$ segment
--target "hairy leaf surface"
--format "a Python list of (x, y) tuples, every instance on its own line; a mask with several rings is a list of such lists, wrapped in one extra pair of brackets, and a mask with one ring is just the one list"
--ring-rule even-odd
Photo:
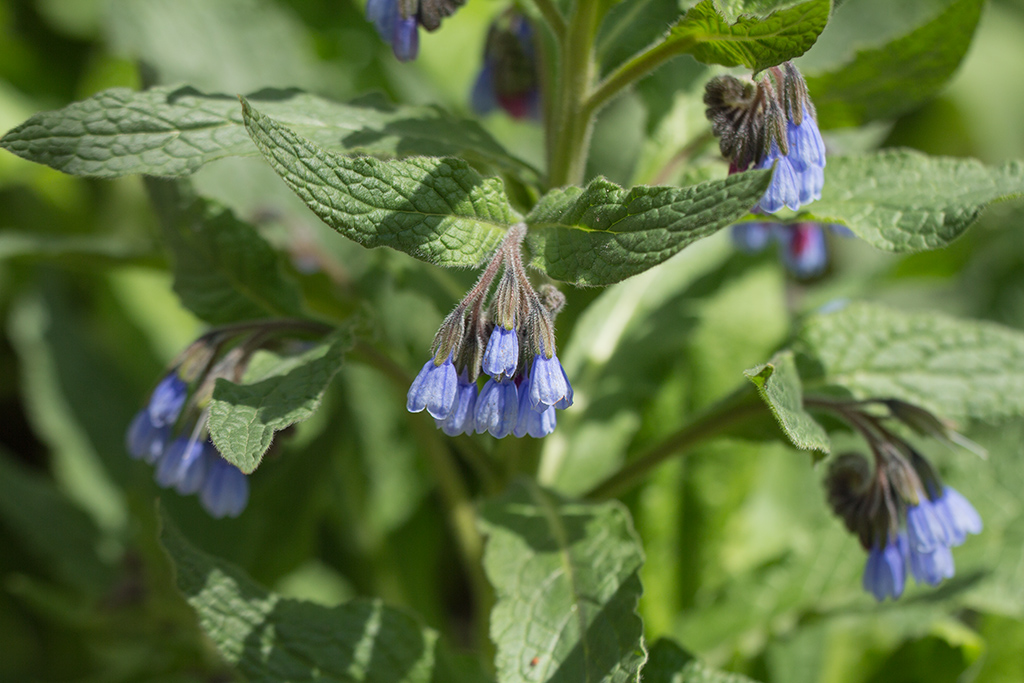
[(830, 452), (830, 441), (824, 429), (803, 407), (802, 388), (792, 351), (786, 350), (775, 355), (769, 362), (746, 371), (745, 375), (757, 388), (758, 393), (771, 410), (786, 436), (799, 448), (805, 450), (814, 450), (826, 454)]

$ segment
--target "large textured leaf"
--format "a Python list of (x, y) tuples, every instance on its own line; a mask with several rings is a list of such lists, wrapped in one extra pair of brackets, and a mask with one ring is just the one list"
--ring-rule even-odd
[(321, 342), (306, 352), (294, 357), (276, 358), (252, 366), (246, 376), (247, 384), (235, 384), (223, 379), (217, 379), (210, 406), (209, 425), (211, 436), (221, 454), (247, 474), (255, 470), (271, 444), (275, 432), (308, 418), (315, 412), (330, 381), (340, 366), (343, 354), (349, 345), (347, 336), (339, 334)]
[(553, 191), (542, 199), (526, 219), (531, 228), (528, 240), (533, 256), (532, 265), (545, 271), (552, 278), (580, 285), (608, 285), (645, 271), (672, 256), (688, 245), (729, 225), (748, 212), (763, 194), (771, 179), (767, 171), (754, 171), (685, 188), (640, 186), (627, 190), (603, 178), (596, 178), (585, 188), (566, 188)]
[(951, 76), (967, 52), (983, 6), (982, 0), (957, 0), (932, 20), (884, 45), (859, 51), (849, 63), (831, 71), (807, 76), (807, 83), (817, 109), (819, 124), (826, 128), (859, 125), (871, 120), (896, 117), (913, 109), (935, 94)]
[(803, 408), (802, 387), (792, 352), (787, 350), (776, 354), (769, 362), (744, 372), (757, 388), (759, 394), (772, 411), (783, 431), (793, 444), (804, 450), (815, 450), (826, 454), (830, 452), (830, 441), (823, 427)]
[(752, 679), (739, 674), (722, 672), (711, 668), (670, 640), (662, 638), (652, 645), (648, 662), (644, 669), (644, 683), (754, 683)]
[(400, 161), (384, 161), (370, 157), (348, 157), (331, 153), (260, 113), (244, 102), (244, 117), (251, 136), (272, 167), (321, 219), (347, 237), (367, 247), (388, 246), (428, 262), (448, 266), (472, 266), (480, 263), (498, 246), (508, 227), (519, 218), (509, 204), (500, 181), (494, 178), (483, 178), (461, 159), (416, 157)]
[[(31, 160), (70, 174), (105, 178), (134, 174), (177, 176), (190, 174), (204, 164), (222, 157), (259, 154), (244, 127), (239, 103), (235, 95), (205, 94), (187, 86), (162, 86), (139, 92), (125, 88), (109, 89), (58, 110), (38, 113), (0, 138), (0, 147)], [(394, 106), (378, 96), (341, 104), (295, 90), (264, 90), (248, 96), (261, 110), (323, 147), (337, 151), (398, 156), (420, 155), (461, 156), (482, 165), (534, 176), (533, 169), (510, 156), (476, 123), (455, 118), (434, 107)]]
[(300, 316), (302, 311), (301, 297), (295, 284), (283, 276), (281, 269), (281, 256), (249, 225), (237, 219), (231, 212), (207, 203), (198, 202), (178, 216), (178, 220), (167, 226), (165, 234), (174, 259), (174, 288), (185, 305), (202, 319), (215, 324), (272, 316)]
[(992, 201), (1024, 195), (1024, 163), (1015, 160), (997, 167), (984, 165), (976, 160), (934, 157), (910, 150), (888, 150), (860, 156), (829, 158), (825, 171), (825, 183), (821, 200), (810, 204), (809, 211), (819, 220), (846, 224), (859, 236), (878, 248), (896, 252), (917, 251), (943, 247), (963, 233)]
[(854, 304), (834, 313), (810, 317), (798, 336), (795, 349), (804, 356), (801, 361), (805, 389), (834, 389), (847, 392), (858, 398), (898, 398), (931, 410), (942, 417), (993, 420), (1024, 415), (1024, 333), (992, 324), (954, 318), (936, 313), (904, 313), (878, 305)]
[(177, 585), (198, 615), (200, 624), (222, 655), (247, 681), (273, 683), (317, 680), (332, 683), (417, 683), (477, 680), (447, 665), (448, 657), (438, 647), (438, 633), (424, 627), (405, 614), (376, 601), (358, 600), (333, 608), (285, 598), (263, 589), (237, 568), (193, 548), (165, 518), (161, 540), (175, 566)]
[(641, 590), (638, 573), (644, 558), (627, 511), (617, 502), (597, 504), (566, 501), (530, 482), (520, 481), (501, 497), (487, 503), (482, 510), (482, 528), (488, 536), (483, 565), (498, 597), (491, 617), (491, 636), (497, 647), (496, 663), (500, 680), (506, 683), (525, 681), (550, 681), (584, 683), (637, 681), (639, 669), (647, 656), (642, 643), (642, 624), (635, 611)]
[(778, 10), (763, 18), (740, 15), (733, 24), (717, 10), (712, 0), (703, 0), (684, 15), (671, 29), (665, 44), (678, 53), (689, 53), (702, 62), (727, 66), (745, 66), (757, 72), (801, 55), (812, 46), (827, 23), (831, 6), (830, 0), (810, 0), (787, 9)]

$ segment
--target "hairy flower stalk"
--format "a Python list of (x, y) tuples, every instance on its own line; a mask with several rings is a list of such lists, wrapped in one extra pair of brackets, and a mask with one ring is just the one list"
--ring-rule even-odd
[[(526, 225), (514, 225), (472, 289), (447, 317), (436, 334), (432, 349), (433, 354), (413, 381), (407, 394), (407, 409), (411, 412), (428, 411), (440, 429), (450, 436), (486, 432), (497, 438), (531, 436), (539, 438), (551, 433), (556, 425), (555, 409), (565, 409), (573, 402), (571, 385), (555, 353), (554, 317), (564, 304), (564, 296), (548, 285), (536, 291), (528, 279), (521, 257), (521, 246), (526, 234)], [(482, 387), (477, 388), (480, 375), (485, 377)], [(497, 279), (498, 284), (492, 297), (491, 290)]]
[(308, 325), (301, 321), (277, 320), (228, 326), (212, 330), (198, 339), (183, 352), (153, 391), (147, 404), (134, 417), (126, 433), (126, 446), (129, 454), (154, 466), (154, 479), (162, 488), (172, 488), (182, 495), (198, 494), (201, 505), (215, 518), (236, 517), (245, 509), (250, 494), (247, 476), (220, 455), (210, 438), (207, 425), (208, 409), (216, 379), (223, 378), (237, 383), (242, 377), (254, 352), (280, 340), (279, 335)]
[(718, 76), (709, 81), (705, 90), (706, 117), (712, 122), (712, 131), (720, 140), (720, 150), (730, 161), (730, 173), (742, 172), (751, 167), (762, 170), (773, 169), (772, 180), (765, 194), (752, 210), (763, 213), (774, 213), (785, 207), (795, 211), (802, 206), (820, 198), (824, 182), (825, 148), (817, 123), (815, 109), (802, 76), (790, 62), (769, 69), (755, 82), (744, 82), (731, 76)]
[(893, 419), (906, 423), (900, 415), (912, 414), (930, 424), (942, 424), (936, 417), (916, 406), (910, 406), (905, 410), (892, 410), (882, 419), (867, 410), (873, 406), (888, 406), (889, 400), (858, 402), (819, 401), (816, 405), (833, 411), (861, 433), (871, 448), (873, 467), (863, 455), (855, 453), (840, 454), (831, 464), (825, 483), (831, 508), (858, 538), (868, 554), (863, 580), (863, 587), (879, 601), (902, 596), (908, 572), (919, 583), (933, 586), (954, 575), (955, 569), (951, 549), (964, 543), (968, 534), (979, 534), (983, 528), (981, 518), (970, 503), (957, 491), (943, 484), (931, 464), (907, 442), (892, 433), (883, 423), (883, 419)]

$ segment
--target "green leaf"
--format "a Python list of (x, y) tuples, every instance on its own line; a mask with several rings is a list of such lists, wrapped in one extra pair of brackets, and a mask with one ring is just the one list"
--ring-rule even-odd
[(255, 470), (272, 442), (274, 433), (310, 417), (319, 406), (323, 393), (339, 368), (350, 341), (347, 335), (337, 334), (298, 356), (281, 358), (259, 363), (255, 359), (246, 378), (247, 384), (235, 384), (224, 379), (217, 379), (213, 392), (208, 423), (213, 442), (223, 457), (247, 474)]
[(347, 237), (368, 248), (388, 246), (433, 264), (447, 266), (477, 266), (499, 246), (508, 226), (520, 220), (505, 195), (500, 179), (482, 177), (462, 159), (418, 157), (400, 161), (384, 161), (370, 157), (348, 157), (329, 152), (255, 110), (243, 99), (243, 113), (249, 133), (271, 166), (324, 222)]
[(978, 218), (990, 202), (1024, 195), (1024, 162), (1012, 161), (997, 167), (987, 166), (975, 160), (928, 156), (912, 150), (886, 150), (868, 155), (829, 158), (825, 171), (825, 181), (821, 200), (810, 205), (810, 212), (817, 221), (845, 224), (860, 237), (879, 249), (896, 252), (918, 251), (943, 247), (958, 237)]
[[(244, 126), (237, 98), (233, 95), (205, 94), (188, 86), (155, 87), (141, 92), (115, 87), (55, 111), (38, 113), (0, 138), (0, 146), (19, 156), (73, 175), (109, 178), (132, 174), (143, 174), (166, 177), (188, 175), (207, 163), (223, 157), (259, 155)], [(261, 109), (319, 145), (335, 151), (393, 156), (427, 155), (436, 156), (462, 156), (486, 168), (493, 167), (533, 179), (538, 173), (527, 164), (512, 157), (475, 122), (458, 119), (434, 107), (393, 106), (378, 96), (340, 104), (297, 90), (267, 90), (247, 96)]]
[(990, 323), (959, 319), (936, 313), (905, 313), (877, 305), (851, 304), (838, 312), (810, 317), (797, 337), (795, 348), (800, 358), (805, 391), (826, 389), (846, 392), (856, 398), (898, 398), (930, 410), (942, 417), (995, 420), (1024, 415), (1024, 333)]
[(627, 190), (603, 178), (596, 178), (585, 188), (571, 187), (554, 190), (541, 200), (526, 219), (531, 228), (527, 241), (533, 255), (531, 265), (545, 271), (551, 278), (579, 285), (609, 285), (642, 272), (664, 261), (695, 241), (726, 227), (745, 215), (764, 193), (770, 181), (770, 172), (753, 171), (685, 188), (638, 186)]
[(832, 71), (807, 76), (806, 80), (817, 110), (819, 124), (824, 128), (855, 126), (877, 119), (893, 118), (912, 110), (931, 97), (947, 82), (966, 54), (981, 13), (983, 0), (958, 0), (930, 21), (885, 45), (859, 51), (851, 61)]
[(97, 595), (108, 588), (112, 575), (111, 569), (100, 560), (97, 549), (101, 540), (99, 531), (92, 519), (57, 490), (53, 484), (41, 475), (29, 472), (0, 450), (0, 516), (11, 535), (20, 540), (53, 577), (69, 585)]
[(828, 436), (824, 429), (803, 407), (802, 386), (792, 351), (786, 350), (778, 353), (769, 362), (743, 372), (757, 388), (758, 393), (772, 411), (783, 431), (793, 444), (803, 450), (814, 450), (827, 455), (831, 448)]
[(810, 0), (789, 8), (775, 11), (763, 18), (741, 16), (732, 24), (717, 10), (712, 0), (703, 0), (684, 15), (671, 29), (665, 43), (666, 47), (678, 53), (689, 53), (701, 62), (726, 66), (745, 66), (757, 72), (801, 55), (813, 45), (828, 21), (831, 4), (829, 0)]
[(186, 307), (207, 322), (217, 324), (249, 319), (280, 316), (297, 317), (302, 315), (302, 301), (297, 285), (282, 274), (281, 257), (252, 226), (239, 220), (229, 211), (207, 202), (199, 201), (180, 214), (172, 227), (165, 230), (166, 239), (173, 254), (174, 268), (174, 289)]
[(499, 498), (484, 504), (481, 525), (488, 538), (484, 555), (484, 568), (498, 596), (491, 618), (491, 636), (497, 647), (496, 663), (499, 679), (505, 683), (524, 681), (635, 681), (646, 656), (642, 640), (642, 624), (635, 610), (641, 591), (638, 573), (643, 561), (641, 545), (626, 511), (618, 501), (596, 504), (564, 500), (530, 482), (521, 479)]
[(648, 661), (644, 668), (644, 683), (754, 683), (752, 679), (739, 674), (723, 672), (709, 667), (672, 641), (662, 637), (651, 646)]
[(452, 660), (439, 646), (437, 633), (420, 625), (415, 619), (376, 600), (359, 600), (330, 608), (303, 601), (288, 599), (262, 589), (239, 569), (193, 548), (165, 517), (160, 540), (175, 565), (177, 585), (199, 617), (200, 625), (226, 660), (250, 683), (318, 680), (330, 682), (417, 683), (478, 680), (476, 676), (465, 674), (449, 664)]

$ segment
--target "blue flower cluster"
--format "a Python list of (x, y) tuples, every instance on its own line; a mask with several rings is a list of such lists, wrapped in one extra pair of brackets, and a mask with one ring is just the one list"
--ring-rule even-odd
[[(520, 224), (513, 227), (474, 287), (443, 323), (435, 339), (433, 358), (426, 362), (410, 386), (406, 408), (411, 412), (428, 411), (440, 429), (450, 436), (486, 432), (497, 438), (530, 436), (540, 438), (552, 432), (556, 424), (555, 410), (568, 408), (573, 403), (573, 389), (555, 352), (553, 319), (564, 303), (564, 297), (550, 286), (542, 287), (543, 297), (534, 290), (525, 273), (520, 250), (527, 226)], [(504, 270), (488, 316), (483, 311), (493, 282), (500, 270)], [(481, 373), (487, 378), (481, 388), (477, 380)]]
[(852, 232), (844, 226), (833, 224), (824, 225), (811, 222), (802, 222), (791, 224), (753, 221), (732, 225), (732, 238), (737, 247), (746, 252), (751, 253), (763, 250), (773, 239), (778, 243), (780, 257), (787, 269), (799, 278), (810, 278), (821, 274), (826, 268), (828, 261), (825, 236), (825, 229), (844, 236), (851, 236)]
[(198, 433), (174, 435), (174, 430), (188, 397), (188, 386), (176, 370), (164, 377), (151, 394), (149, 403), (135, 415), (127, 431), (126, 442), (128, 454), (155, 466), (154, 478), (161, 487), (174, 489), (183, 495), (198, 494), (201, 504), (214, 518), (237, 517), (245, 509), (249, 495), (249, 485), (246, 476), (236, 467), (222, 458), (208, 438), (199, 438)]
[(500, 107), (512, 117), (518, 119), (539, 119), (541, 115), (540, 104), (540, 83), (533, 30), (527, 18), (514, 10), (509, 10), (492, 23), (485, 45), (483, 66), (475, 82), (471, 96), (471, 107), (480, 115), (486, 114)]
[(801, 116), (794, 116), (792, 112), (787, 112), (786, 129), (787, 150), (782, 150), (776, 141), (772, 140), (767, 151), (755, 165), (757, 169), (775, 168), (769, 188), (753, 210), (764, 213), (774, 213), (785, 207), (795, 211), (802, 206), (820, 198), (824, 183), (825, 146), (813, 114), (804, 103)]
[(419, 26), (431, 32), (439, 28), (442, 18), (450, 16), (465, 0), (368, 0), (366, 7), (366, 18), (372, 22), (383, 40), (391, 45), (396, 58), (402, 61), (411, 61), (417, 57), (419, 46)]
[(968, 534), (979, 534), (983, 529), (982, 521), (974, 507), (955, 489), (946, 486), (933, 501), (921, 492), (918, 504), (908, 506), (906, 513), (906, 526), (894, 535), (890, 534), (884, 544), (878, 543), (870, 548), (863, 578), (863, 588), (880, 601), (889, 597), (896, 599), (903, 594), (908, 569), (917, 582), (933, 586), (954, 575), (954, 563), (951, 548), (962, 545)]

